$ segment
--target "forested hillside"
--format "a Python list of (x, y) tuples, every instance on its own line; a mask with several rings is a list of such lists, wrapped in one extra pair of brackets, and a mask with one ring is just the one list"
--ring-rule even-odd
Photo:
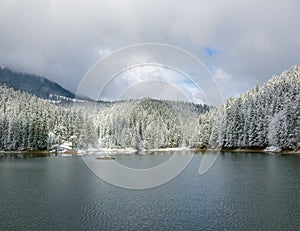
[(30, 74), (15, 72), (7, 68), (0, 67), (0, 85), (5, 85), (9, 88), (11, 88), (32, 94), (41, 98), (48, 98), (52, 95), (57, 95), (66, 97), (70, 98), (74, 98), (74, 94), (67, 90), (62, 87), (56, 83), (49, 80), (43, 77)]
[(225, 106), (213, 109), (211, 111), (200, 116), (200, 146), (219, 147), (231, 149), (238, 148), (260, 149), (272, 146), (279, 150), (294, 150), (300, 147), (300, 67), (296, 66), (278, 76), (273, 76), (272, 79), (260, 87), (258, 85), (254, 88), (238, 97), (227, 100)]
[(65, 105), (56, 105), (47, 100), (41, 99), (26, 93), (10, 89), (4, 86), (0, 87), (0, 150), (35, 150), (49, 149), (53, 146), (70, 140), (80, 149), (92, 148), (119, 148), (132, 147), (138, 149), (165, 148), (170, 147), (199, 147), (233, 149), (237, 148), (262, 149), (271, 146), (284, 150), (294, 150), (300, 147), (300, 66), (296, 67), (284, 72), (279, 76), (275, 76), (269, 81), (260, 87), (258, 86), (236, 98), (230, 98), (223, 107), (213, 108), (206, 106), (189, 103), (148, 99), (119, 102), (105, 102), (75, 101), (71, 104)]
[(188, 147), (197, 145), (198, 139), (198, 119), (200, 114), (208, 110), (207, 106), (195, 105), (197, 104), (171, 101), (161, 101), (149, 99), (110, 103), (108, 102), (94, 102), (82, 101), (76, 102), (72, 105), (65, 106), (52, 104), (51, 101), (41, 99), (26, 93), (7, 88), (3, 86), (0, 90), (0, 150), (35, 150), (50, 149), (53, 145), (62, 143), (66, 141), (75, 141), (78, 148), (88, 148), (92, 147), (101, 148), (118, 148), (133, 147), (138, 149), (186, 146)]

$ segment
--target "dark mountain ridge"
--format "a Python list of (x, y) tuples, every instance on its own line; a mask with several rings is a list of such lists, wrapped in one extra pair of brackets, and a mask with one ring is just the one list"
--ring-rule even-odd
[(18, 72), (13, 71), (5, 67), (0, 67), (0, 85), (5, 85), (10, 88), (13, 88), (14, 90), (18, 90), (29, 93), (38, 97), (42, 98), (47, 99), (51, 98), (51, 95), (58, 95), (70, 98), (74, 98), (75, 96), (73, 93), (67, 90), (58, 84), (44, 77), (31, 74), (24, 73)]

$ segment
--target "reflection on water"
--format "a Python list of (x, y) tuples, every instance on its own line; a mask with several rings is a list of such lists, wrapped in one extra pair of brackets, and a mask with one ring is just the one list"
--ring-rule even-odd
[[(86, 166), (80, 157), (66, 158), (60, 156), (48, 155), (45, 159), (45, 155), (12, 154), (0, 155), (0, 230), (298, 230), (300, 225), (300, 156), (285, 156), (275, 155), (232, 153), (222, 153), (208, 172), (200, 176), (198, 170), (203, 154), (196, 155), (189, 165), (178, 177), (159, 187), (145, 190), (132, 190), (124, 189), (110, 185), (94, 175)], [(133, 155), (117, 155), (117, 161), (128, 166), (137, 168), (153, 166), (170, 158), (171, 154), (163, 153), (142, 156)]]
[(57, 154), (44, 153), (40, 153), (36, 152), (38, 153), (0, 153), (0, 159), (25, 159), (32, 158), (47, 157), (53, 155), (57, 156)]

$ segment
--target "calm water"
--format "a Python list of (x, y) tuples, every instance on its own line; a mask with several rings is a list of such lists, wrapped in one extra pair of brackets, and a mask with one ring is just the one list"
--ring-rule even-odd
[[(53, 156), (32, 158), (24, 158), (0, 157), (0, 230), (300, 230), (300, 156), (289, 156), (235, 153), (221, 154), (211, 169), (203, 176), (198, 175), (198, 169), (202, 155), (195, 155), (191, 163), (179, 176), (163, 186), (145, 190), (131, 190), (119, 188), (111, 185), (96, 177), (85, 165), (80, 157), (58, 157)], [(170, 157), (170, 154), (159, 154), (142, 156), (134, 155), (117, 156), (117, 160), (121, 163), (132, 167), (136, 166), (141, 168), (154, 166)]]

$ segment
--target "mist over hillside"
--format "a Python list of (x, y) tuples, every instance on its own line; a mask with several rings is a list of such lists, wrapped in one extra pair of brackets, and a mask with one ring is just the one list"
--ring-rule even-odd
[(9, 88), (13, 88), (15, 90), (20, 90), (34, 95), (41, 98), (48, 98), (52, 95), (57, 95), (64, 96), (70, 98), (74, 98), (75, 95), (71, 92), (63, 88), (63, 87), (56, 83), (47, 79), (47, 78), (31, 74), (16, 72), (4, 67), (0, 67), (0, 85), (5, 85)]

